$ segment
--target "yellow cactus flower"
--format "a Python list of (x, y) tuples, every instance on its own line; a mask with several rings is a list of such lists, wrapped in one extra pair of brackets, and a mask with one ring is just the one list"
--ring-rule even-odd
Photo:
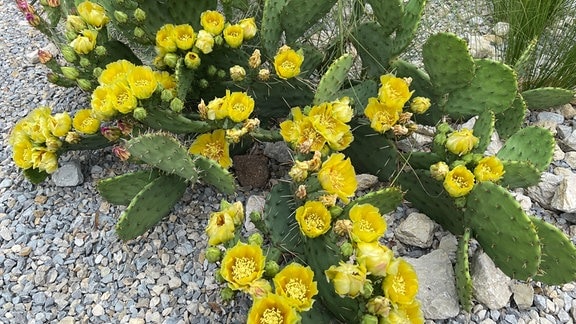
[(223, 104), (225, 103), (225, 99), (223, 98), (216, 98), (212, 100), (211, 100), (206, 107), (206, 117), (210, 120), (219, 120), (224, 118), (228, 116), (228, 113), (227, 106)]
[(158, 84), (155, 77), (155, 74), (151, 68), (147, 66), (136, 66), (129, 71), (127, 76), (127, 80), (131, 91), (134, 96), (139, 99), (145, 99), (150, 98), (156, 89)]
[(134, 64), (126, 60), (120, 60), (107, 64), (105, 68), (97, 79), (101, 85), (110, 85), (114, 84), (118, 82), (125, 82), (128, 74), (135, 66)]
[(190, 154), (199, 154), (214, 160), (220, 164), (224, 168), (228, 168), (233, 164), (229, 154), (229, 145), (225, 138), (225, 131), (221, 129), (218, 129), (214, 131), (215, 132), (203, 134), (197, 137), (189, 149)]
[(257, 31), (257, 27), (255, 22), (255, 18), (251, 17), (240, 20), (238, 24), (243, 28), (243, 34), (244, 40), (249, 40), (253, 38), (256, 35)]
[(214, 36), (218, 35), (223, 31), (225, 23), (225, 18), (220, 12), (216, 11), (209, 10), (203, 12), (200, 17), (201, 21), (200, 22), (204, 30)]
[(366, 268), (362, 265), (346, 263), (341, 260), (338, 266), (332, 265), (329, 269), (324, 272), (328, 280), (333, 282), (335, 292), (342, 297), (347, 296), (352, 298), (356, 297), (364, 292), (364, 285), (367, 280), (367, 273)]
[(235, 234), (235, 225), (232, 216), (228, 213), (222, 211), (211, 213), (211, 215), (208, 224), (206, 228), (206, 232), (209, 238), (208, 245), (217, 245), (228, 241), (234, 238)]
[(420, 307), (420, 303), (415, 299), (412, 303), (404, 305), (405, 304), (400, 304), (397, 308), (391, 309), (387, 316), (384, 319), (385, 323), (395, 323), (418, 324), (423, 324), (425, 321), (423, 314)]
[(186, 53), (184, 60), (186, 67), (190, 69), (196, 69), (200, 66), (201, 62), (201, 60), (200, 56), (196, 53), (192, 51)]
[(41, 170), (46, 172), (50, 174), (55, 172), (58, 167), (58, 157), (55, 152), (53, 152), (44, 147), (34, 147), (31, 153), (31, 157), (33, 168)]
[(495, 156), (488, 156), (481, 159), (478, 163), (474, 170), (474, 175), (478, 181), (497, 181), (501, 179), (505, 172), (504, 167), (500, 159)]
[(443, 181), (450, 170), (448, 165), (445, 162), (441, 161), (431, 165), (429, 169), (430, 171), (431, 176), (435, 179), (439, 181)]
[(412, 101), (410, 105), (410, 110), (415, 113), (418, 114), (422, 114), (424, 113), (430, 108), (431, 104), (430, 99), (425, 97), (415, 97)]
[(282, 46), (274, 58), (274, 66), (277, 76), (282, 79), (287, 79), (295, 77), (300, 74), (300, 68), (304, 60), (304, 56), (287, 46)]
[(314, 302), (313, 297), (318, 294), (317, 284), (314, 280), (314, 273), (310, 267), (306, 267), (297, 263), (292, 263), (283, 268), (273, 279), (276, 294), (286, 297), (289, 304), (290, 305), (300, 312), (310, 310)]
[(406, 102), (409, 100), (413, 92), (409, 90), (409, 85), (407, 81), (401, 78), (398, 78), (390, 74), (380, 76), (381, 86), (378, 92), (378, 98), (380, 102), (389, 107), (398, 111), (401, 111)]
[(223, 36), (226, 43), (232, 48), (237, 48), (241, 46), (243, 42), (244, 37), (243, 32), (244, 34), (244, 30), (241, 25), (236, 24), (234, 25), (230, 25), (224, 28), (223, 32)]
[(195, 42), (195, 37), (196, 37), (193, 27), (188, 24), (181, 24), (175, 26), (173, 30), (174, 40), (178, 49), (183, 50), (188, 50), (194, 46)]
[(388, 274), (384, 279), (382, 286), (385, 296), (389, 298), (393, 303), (400, 304), (409, 304), (413, 302), (418, 291), (418, 280), (417, 275), (413, 267), (408, 262), (400, 258), (393, 261), (388, 268)]
[(294, 144), (297, 143), (300, 138), (300, 125), (304, 118), (304, 116), (300, 107), (295, 107), (291, 109), (292, 120), (286, 120), (280, 123), (280, 133), (284, 140), (286, 142)]
[(345, 134), (350, 132), (350, 126), (340, 120), (336, 117), (331, 103), (324, 103), (312, 107), (308, 115), (316, 131), (321, 134), (328, 143), (334, 143), (337, 145), (341, 141)]
[(285, 297), (279, 296), (275, 294), (268, 294), (266, 297), (254, 300), (253, 304), (248, 314), (247, 320), (247, 324), (274, 324), (278, 323), (287, 324), (293, 324), (300, 323), (301, 318), (297, 311), (288, 305)]
[(377, 208), (370, 204), (355, 204), (350, 210), (349, 217), (353, 224), (352, 237), (355, 241), (368, 242), (375, 242), (385, 233), (387, 226), (386, 221)]
[(16, 142), (12, 143), (11, 142), (13, 153), (12, 157), (14, 162), (19, 168), (24, 169), (30, 169), (33, 165), (32, 157), (33, 145), (26, 137), (21, 137), (18, 139), (14, 141)]
[(106, 16), (106, 12), (104, 8), (97, 4), (90, 1), (85, 1), (77, 5), (77, 10), (80, 17), (87, 23), (97, 28), (101, 28), (102, 27), (109, 22), (109, 18)]
[(165, 71), (154, 71), (155, 77), (156, 80), (161, 87), (165, 90), (173, 90), (175, 91), (177, 84), (174, 78), (169, 72)]
[(330, 229), (331, 223), (331, 215), (327, 208), (320, 202), (316, 201), (307, 201), (304, 205), (297, 208), (295, 217), (303, 234), (311, 238), (317, 237), (325, 233)]
[(111, 92), (111, 86), (104, 86), (100, 85), (92, 92), (91, 99), (91, 107), (94, 115), (97, 119), (102, 120), (109, 120), (118, 112), (114, 109), (113, 102), (114, 98)]
[(331, 194), (336, 194), (345, 203), (349, 203), (349, 197), (354, 196), (357, 186), (354, 169), (349, 158), (345, 159), (344, 153), (334, 153), (323, 163), (318, 175), (319, 182), (324, 190)]
[(235, 122), (241, 122), (247, 119), (252, 112), (253, 112), (255, 103), (253, 99), (244, 92), (235, 92), (231, 93), (228, 89), (226, 92), (226, 96), (224, 99), (224, 108), (227, 112), (228, 117)]
[(267, 296), (268, 294), (272, 293), (272, 287), (270, 281), (266, 279), (259, 279), (252, 282), (249, 286), (249, 287), (246, 292), (251, 296), (253, 300), (263, 298)]
[(461, 197), (466, 195), (473, 189), (475, 180), (474, 174), (468, 170), (465, 166), (459, 165), (452, 170), (447, 173), (443, 183), (444, 188), (448, 192), (450, 196), (455, 197)]
[(25, 124), (27, 134), (33, 142), (38, 143), (44, 143), (47, 137), (51, 136), (49, 124), (51, 116), (51, 109), (48, 107), (38, 107), (31, 112), (26, 118), (27, 120)]
[(235, 246), (227, 250), (225, 255), (222, 260), (220, 272), (223, 278), (227, 281), (230, 288), (234, 290), (240, 290), (247, 291), (252, 283), (257, 280), (260, 279), (264, 271), (265, 261), (265, 257), (260, 246), (256, 245), (251, 245), (240, 242), (238, 242)]
[(198, 33), (195, 44), (195, 47), (199, 49), (203, 54), (208, 54), (212, 52), (215, 41), (213, 35), (208, 32), (204, 30), (200, 30)]
[(49, 124), (50, 130), (52, 134), (57, 137), (62, 137), (66, 135), (70, 131), (72, 124), (72, 120), (70, 116), (66, 111), (62, 113), (58, 113), (50, 117)]
[(455, 131), (448, 135), (446, 143), (446, 147), (450, 152), (459, 156), (469, 153), (479, 142), (479, 138), (473, 135), (473, 131), (469, 129), (464, 128), (458, 131)]
[(366, 107), (364, 112), (365, 114), (371, 122), (371, 128), (380, 133), (383, 133), (389, 130), (398, 122), (400, 115), (399, 111), (395, 107), (386, 105), (376, 98), (369, 98), (368, 103)]
[(95, 134), (99, 129), (100, 125), (100, 121), (92, 117), (92, 113), (91, 109), (83, 109), (76, 112), (73, 119), (72, 123), (75, 130), (81, 133), (86, 134)]
[(297, 150), (302, 153), (307, 153), (315, 151), (321, 151), (324, 147), (326, 143), (325, 139), (314, 127), (312, 120), (307, 116), (300, 124), (300, 130), (299, 128), (300, 137), (297, 143)]
[(341, 138), (337, 141), (336, 142), (332, 141), (329, 141), (328, 144), (330, 148), (336, 151), (342, 151), (349, 147), (351, 143), (352, 143), (354, 139), (353, 134), (351, 130), (350, 130), (346, 132), (345, 132)]
[(70, 44), (76, 53), (81, 54), (87, 54), (91, 52), (95, 48), (98, 32), (94, 30), (85, 29), (81, 33), (81, 35), (78, 35)]
[(243, 221), (245, 216), (244, 213), (244, 209), (242, 203), (238, 201), (231, 204), (227, 202), (224, 202), (223, 206), (226, 206), (221, 211), (225, 212), (231, 216), (235, 225), (240, 225)]
[(356, 250), (358, 263), (363, 264), (368, 272), (373, 275), (381, 277), (385, 277), (388, 266), (392, 260), (394, 256), (392, 250), (378, 242), (373, 242), (369, 243), (365, 242), (357, 242), (356, 246), (357, 248)]
[(350, 105), (350, 101), (349, 97), (344, 97), (332, 102), (331, 103), (333, 117), (344, 123), (349, 123), (352, 118), (354, 113), (352, 108)]
[(110, 94), (112, 98), (112, 104), (114, 109), (124, 114), (130, 113), (136, 108), (138, 103), (137, 99), (132, 92), (130, 88), (127, 84), (118, 82), (112, 85), (110, 90)]
[(176, 52), (177, 48), (174, 30), (175, 30), (175, 25), (171, 24), (165, 24), (157, 31), (155, 39), (156, 41), (156, 46), (160, 48), (163, 52)]

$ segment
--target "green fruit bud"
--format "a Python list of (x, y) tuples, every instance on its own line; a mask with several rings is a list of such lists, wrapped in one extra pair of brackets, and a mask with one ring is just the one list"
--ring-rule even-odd
[(93, 69), (93, 73), (92, 73), (95, 78), (99, 78), (99, 77), (103, 71), (104, 70), (100, 67), (96, 67)]
[(458, 198), (454, 198), (454, 205), (458, 208), (464, 208), (466, 205), (466, 197), (456, 197)]
[(81, 57), (79, 63), (81, 67), (86, 68), (90, 66), (91, 64), (90, 60), (89, 59), (85, 57)]
[(226, 282), (226, 279), (222, 276), (220, 271), (218, 270), (214, 272), (214, 278), (218, 283), (222, 283)]
[(144, 120), (147, 116), (147, 114), (146, 110), (142, 107), (138, 107), (134, 109), (133, 113), (133, 117), (138, 120), (140, 121)]
[(205, 89), (209, 87), (209, 83), (208, 80), (204, 79), (200, 79), (202, 80), (199, 80), (199, 86), (201, 89)]
[(279, 272), (280, 268), (280, 267), (276, 261), (270, 260), (266, 262), (265, 267), (265, 275), (271, 278), (273, 277)]
[(248, 241), (250, 245), (254, 245), (261, 246), (263, 243), (263, 238), (261, 234), (259, 233), (253, 233), (253, 234), (249, 236)]
[(95, 48), (95, 52), (97, 56), (105, 56), (107, 53), (107, 49), (103, 46), (100, 45)]
[(118, 5), (122, 5), (126, 2), (123, 0), (115, 0), (115, 3)]
[(370, 314), (366, 314), (362, 317), (361, 324), (378, 324), (379, 322), (378, 317), (375, 316)]
[(56, 84), (60, 79), (60, 78), (57, 74), (53, 73), (48, 73), (47, 76), (48, 82)]
[(79, 75), (79, 71), (74, 67), (65, 66), (61, 68), (63, 75), (67, 78), (73, 80), (77, 79)]
[(228, 301), (233, 299), (235, 294), (235, 293), (231, 288), (227, 287), (224, 287), (220, 292), (221, 297), (223, 301)]
[(139, 27), (135, 27), (134, 32), (134, 36), (137, 38), (144, 38), (145, 34), (146, 34), (144, 30), (143, 29)]
[(221, 69), (220, 68), (217, 72), (217, 77), (221, 79), (222, 79), (226, 78), (227, 74), (226, 71), (225, 71)]
[(219, 248), (211, 246), (213, 247), (208, 247), (205, 252), (205, 256), (207, 261), (211, 263), (214, 263), (220, 260), (221, 258), (221, 252)]
[(201, 62), (201, 60), (198, 54), (192, 51), (187, 53), (184, 59), (185, 64), (187, 68), (192, 69), (196, 69), (200, 66)]
[(171, 110), (177, 113), (180, 113), (183, 109), (184, 108), (184, 104), (181, 99), (177, 98), (175, 98), (170, 102), (170, 106)]
[(440, 133), (446, 134), (450, 132), (452, 132), (452, 128), (446, 123), (441, 123), (439, 126), (438, 124), (437, 131)]
[(366, 281), (364, 282), (363, 293), (363, 297), (368, 299), (369, 298), (372, 296), (374, 289), (374, 288), (371, 282), (370, 281)]
[(353, 245), (349, 242), (344, 242), (340, 247), (341, 254), (345, 257), (349, 257), (353, 254), (354, 250), (354, 249)]
[(71, 46), (66, 45), (62, 47), (61, 51), (64, 58), (67, 62), (72, 63), (76, 61), (77, 57), (77, 56), (74, 50)]
[(218, 35), (214, 37), (214, 43), (219, 46), (223, 44), (224, 40), (222, 36), (223, 35)]
[(333, 218), (337, 218), (343, 211), (343, 209), (339, 206), (333, 206), (329, 208), (330, 213)]
[(179, 58), (177, 54), (173, 53), (166, 53), (163, 59), (164, 63), (168, 66), (172, 68), (176, 67), (177, 62)]
[(174, 98), (173, 94), (171, 90), (166, 90), (166, 89), (161, 92), (161, 100), (165, 102), (169, 102), (170, 101)]
[(268, 250), (268, 252), (266, 255), (266, 260), (271, 261), (275, 261), (277, 262), (280, 258), (282, 254), (280, 250), (276, 248), (272, 247), (271, 246)]
[(249, 216), (251, 221), (254, 223), (260, 222), (262, 219), (260, 212), (254, 211), (252, 212), (251, 212)]
[(134, 11), (134, 14), (133, 14), (135, 18), (138, 22), (143, 22), (146, 18), (146, 13), (142, 9), (138, 8)]
[(210, 76), (212, 76), (216, 75), (218, 69), (213, 65), (210, 65), (207, 70), (207, 74)]
[(92, 90), (92, 85), (90, 81), (85, 79), (77, 79), (77, 83), (80, 88), (85, 91), (89, 91)]
[(66, 30), (65, 35), (66, 39), (70, 42), (74, 40), (78, 36), (77, 33), (71, 30), (67, 31)]
[(122, 24), (127, 22), (128, 18), (128, 15), (125, 13), (121, 11), (115, 11), (114, 13), (114, 17), (118, 23)]

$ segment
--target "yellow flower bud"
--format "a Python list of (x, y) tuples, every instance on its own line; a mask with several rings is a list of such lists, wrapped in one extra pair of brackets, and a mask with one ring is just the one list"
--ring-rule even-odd
[(81, 54), (87, 54), (91, 52), (94, 48), (96, 44), (96, 40), (98, 33), (98, 31), (86, 29), (81, 32), (81, 35), (78, 35), (70, 44), (76, 53)]
[(232, 80), (236, 82), (242, 81), (245, 79), (246, 73), (245, 69), (242, 67), (238, 65), (237, 65), (230, 67), (230, 75)]
[(449, 171), (449, 167), (445, 162), (441, 161), (430, 166), (430, 170), (431, 176), (435, 179), (442, 182)]
[(253, 38), (256, 35), (257, 31), (257, 27), (255, 22), (255, 18), (251, 17), (250, 18), (246, 18), (241, 20), (239, 24), (243, 29), (243, 36), (244, 40), (249, 40)]
[(237, 48), (241, 46), (243, 42), (244, 36), (243, 34), (244, 32), (243, 28), (239, 25), (235, 24), (237, 25), (230, 25), (224, 29), (223, 34), (224, 39), (228, 45), (232, 48)]
[(450, 152), (459, 156), (470, 152), (479, 142), (479, 138), (473, 135), (473, 131), (469, 129), (463, 129), (458, 131), (452, 132), (448, 137), (446, 143), (446, 147)]
[(196, 69), (200, 66), (201, 62), (201, 59), (197, 53), (191, 51), (187, 53), (184, 59), (185, 64), (187, 68), (192, 69)]
[(214, 44), (214, 39), (213, 35), (208, 32), (204, 30), (200, 30), (196, 38), (195, 47), (199, 49), (203, 54), (208, 54), (212, 52)]
[(424, 113), (430, 108), (431, 104), (430, 99), (425, 97), (415, 97), (412, 101), (410, 107), (411, 111), (418, 114), (422, 114)]

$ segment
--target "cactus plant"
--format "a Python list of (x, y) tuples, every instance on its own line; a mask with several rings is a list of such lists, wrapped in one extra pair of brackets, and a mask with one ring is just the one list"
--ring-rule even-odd
[(457, 290), (460, 304), (464, 309), (465, 311), (469, 312), (472, 308), (472, 281), (470, 273), (469, 252), (470, 229), (466, 228), (462, 236), (458, 240), (458, 245), (456, 253), (455, 273)]
[(526, 113), (526, 106), (525, 102), (520, 94), (513, 102), (510, 108), (500, 113), (496, 114), (495, 128), (498, 134), (501, 139), (507, 139), (514, 134), (520, 130), (523, 124)]
[(498, 157), (503, 160), (520, 161), (529, 161), (540, 171), (544, 171), (548, 166), (552, 160), (552, 154), (554, 150), (555, 143), (553, 135), (546, 129), (531, 126), (522, 129), (509, 138), (497, 154)]
[(97, 184), (97, 189), (104, 199), (110, 203), (120, 205), (129, 205), (133, 198), (147, 185), (160, 176), (158, 172), (152, 169), (153, 170), (143, 170), (125, 174), (101, 180)]
[(575, 92), (571, 90), (559, 88), (551, 87), (543, 87), (534, 89), (526, 90), (521, 93), (523, 98), (526, 102), (527, 108), (531, 110), (544, 110), (544, 109), (569, 103), (574, 98)]
[(338, 90), (339, 90), (346, 79), (348, 72), (352, 66), (354, 57), (349, 54), (345, 54), (333, 62), (320, 81), (314, 97), (313, 104), (317, 105), (323, 102), (328, 102), (337, 99), (335, 96)]

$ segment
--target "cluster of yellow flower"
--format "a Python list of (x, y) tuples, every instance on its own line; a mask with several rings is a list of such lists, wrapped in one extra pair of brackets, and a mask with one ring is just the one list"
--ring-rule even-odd
[(295, 107), (291, 109), (292, 120), (286, 120), (280, 124), (280, 133), (285, 141), (293, 146), (298, 153), (307, 153), (315, 151), (321, 151), (325, 153), (330, 149), (337, 151), (341, 151), (347, 148), (353, 140), (353, 137), (350, 126), (347, 124), (353, 116), (353, 112), (348, 97), (345, 97), (332, 102), (327, 102), (311, 107), (306, 107), (303, 112), (300, 107)]
[[(266, 258), (261, 247), (263, 237), (256, 235), (249, 238), (249, 245), (238, 241), (234, 246), (227, 249), (221, 261), (221, 268), (218, 273), (232, 291), (242, 291), (249, 294), (253, 298), (254, 302), (248, 316), (248, 323), (260, 323), (271, 318), (280, 323), (296, 323), (300, 318), (299, 312), (306, 311), (312, 307), (314, 296), (318, 293), (317, 284), (314, 280), (314, 273), (310, 268), (297, 263), (291, 263), (278, 272), (271, 275), (274, 286), (274, 293), (270, 281), (264, 278), (266, 263)], [(214, 262), (220, 259), (220, 249), (215, 245), (226, 244), (234, 240), (236, 233), (244, 219), (244, 211), (241, 201), (233, 204), (223, 201), (221, 205), (220, 211), (212, 213), (206, 231), (209, 239), (208, 243), (210, 247), (206, 252), (208, 260)]]
[(196, 33), (191, 25), (187, 24), (174, 25), (172, 24), (166, 24), (159, 29), (156, 35), (156, 49), (158, 54), (155, 60), (155, 65), (160, 67), (165, 66), (174, 67), (179, 56), (176, 52), (181, 51), (184, 53), (185, 63), (188, 68), (195, 69), (200, 65), (201, 59), (198, 53), (208, 54), (212, 52), (215, 45), (220, 45), (224, 42), (231, 48), (237, 48), (241, 46), (245, 40), (250, 40), (256, 35), (257, 29), (254, 18), (246, 18), (241, 20), (236, 24), (232, 24), (228, 23), (223, 15), (217, 11), (210, 10), (202, 13), (200, 23), (203, 28)]
[(176, 90), (176, 83), (173, 77), (168, 72), (162, 71), (153, 71), (149, 66), (137, 66), (126, 60), (120, 60), (108, 64), (98, 77), (99, 86), (92, 92), (91, 101), (92, 113), (93, 117), (102, 121), (111, 119), (119, 112), (123, 114), (132, 113), (139, 105), (139, 100), (149, 99), (157, 89), (165, 90), (174, 94)]
[[(414, 92), (409, 90), (410, 83), (411, 79), (398, 78), (390, 74), (380, 76), (381, 87), (378, 92), (378, 97), (370, 97), (364, 113), (371, 122), (371, 127), (376, 131), (380, 133), (384, 133), (392, 129), (395, 135), (407, 135), (416, 125), (410, 121), (412, 116), (412, 112), (403, 112), (404, 107)], [(415, 97), (410, 104), (410, 110), (415, 113), (422, 114), (426, 112), (431, 104), (429, 99), (424, 97)]]
[[(392, 250), (378, 242), (386, 230), (387, 224), (377, 208), (370, 204), (356, 204), (349, 210), (349, 219), (339, 219), (334, 226), (334, 231), (338, 234), (347, 238), (348, 242), (343, 245), (352, 248), (346, 254), (355, 255), (355, 262), (345, 262), (341, 261), (339, 265), (332, 265), (325, 273), (328, 280), (333, 282), (334, 288), (337, 294), (354, 298), (361, 295), (369, 299), (366, 305), (367, 316), (372, 316), (382, 319), (387, 323), (423, 323), (423, 316), (421, 312), (419, 302), (415, 299), (418, 289), (418, 282), (416, 274), (411, 265), (401, 258), (394, 258)], [(383, 295), (373, 296), (373, 283), (381, 284)]]
[(50, 107), (38, 107), (25, 117), (18, 121), (11, 131), (8, 141), (13, 150), (13, 160), (18, 167), (24, 170), (32, 168), (48, 173), (53, 173), (58, 167), (58, 152), (64, 141), (71, 143), (75, 143), (80, 135), (72, 130), (72, 126), (78, 132), (86, 134), (91, 133), (92, 129), (98, 130), (99, 126), (99, 121), (87, 118), (86, 114), (91, 111), (88, 109), (83, 109), (78, 111), (72, 119), (67, 112), (52, 114)]
[(95, 49), (97, 41), (98, 31), (109, 22), (109, 18), (106, 15), (105, 9), (101, 6), (90, 1), (84, 1), (77, 5), (78, 15), (67, 15), (66, 27), (67, 37), (71, 39), (70, 46), (76, 54), (80, 54), (84, 55), (90, 53)]
[[(491, 181), (495, 182), (501, 179), (505, 172), (503, 164), (497, 156), (487, 156), (474, 159), (468, 163), (461, 160), (457, 160), (452, 169), (444, 162), (438, 162), (430, 166), (430, 170), (431, 174), (436, 180), (443, 181), (443, 186), (450, 196), (457, 198), (467, 195), (473, 188), (476, 181)], [(470, 129), (464, 128), (458, 131), (455, 131), (449, 134), (446, 140), (445, 146), (448, 151), (458, 156), (462, 156), (471, 152), (474, 147), (478, 144), (479, 140)], [(472, 165), (473, 172), (468, 169), (468, 164)]]

